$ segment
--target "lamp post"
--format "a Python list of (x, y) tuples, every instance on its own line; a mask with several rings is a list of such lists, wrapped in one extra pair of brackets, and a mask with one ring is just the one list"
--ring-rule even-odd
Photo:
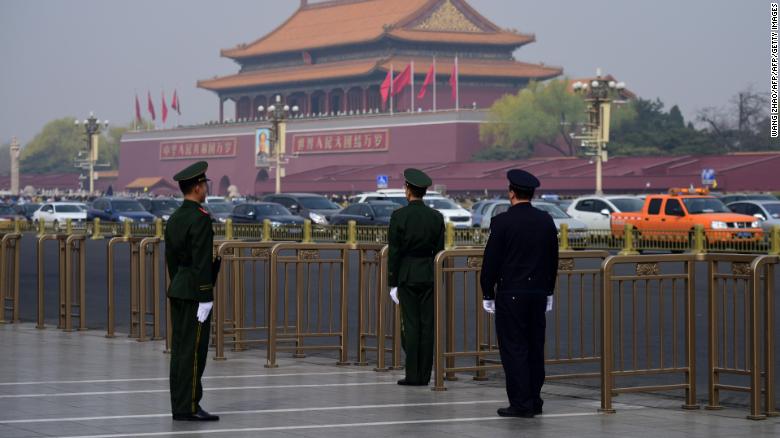
[(606, 145), (609, 141), (611, 104), (615, 96), (625, 88), (625, 83), (602, 78), (600, 68), (595, 79), (588, 83), (578, 81), (573, 84), (574, 92), (583, 96), (587, 106), (588, 119), (583, 130), (583, 135), (572, 137), (582, 141), (582, 147), (587, 149), (586, 154), (595, 156), (596, 172), (596, 195), (603, 195), (602, 164), (608, 159)]
[(266, 108), (261, 105), (257, 109), (259, 114), (264, 114), (271, 123), (271, 141), (274, 146), (275, 176), (275, 194), (281, 193), (281, 166), (283, 157), (281, 149), (284, 141), (283, 135), (285, 135), (283, 127), (286, 119), (296, 114), (299, 110), (297, 104), (291, 107), (288, 105), (282, 105), (281, 100), (281, 96), (277, 95), (275, 99), (275, 103)]
[(89, 173), (89, 194), (90, 196), (94, 194), (94, 171), (96, 163), (98, 159), (99, 144), (99, 134), (101, 130), (101, 126), (105, 129), (107, 129), (110, 121), (106, 120), (101, 123), (95, 116), (93, 112), (90, 112), (90, 117), (82, 121), (76, 120), (75, 123), (76, 126), (83, 125), (87, 136), (87, 159), (85, 161), (88, 167)]

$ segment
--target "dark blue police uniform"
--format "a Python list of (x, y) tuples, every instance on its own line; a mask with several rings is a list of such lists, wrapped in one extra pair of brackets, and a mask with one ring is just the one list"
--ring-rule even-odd
[[(557, 278), (558, 260), (558, 243), (556, 226), (548, 213), (532, 206), (530, 202), (521, 202), (491, 220), (491, 233), (484, 254), (480, 281), (484, 300), (495, 300), (495, 314), (497, 338), (502, 362), (506, 377), (506, 388), (513, 416), (531, 416), (541, 413), (543, 403), (539, 394), (544, 381), (544, 348), (546, 323), (545, 312), (548, 296), (553, 294)], [(508, 175), (511, 185), (533, 189), (539, 186), (539, 181), (532, 175), (521, 170), (511, 170)]]

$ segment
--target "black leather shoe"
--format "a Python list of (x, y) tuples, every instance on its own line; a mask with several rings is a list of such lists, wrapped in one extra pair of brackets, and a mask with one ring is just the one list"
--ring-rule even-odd
[(219, 416), (213, 415), (209, 413), (202, 409), (198, 409), (197, 413), (191, 414), (173, 414), (173, 420), (176, 421), (219, 421)]
[(426, 386), (429, 384), (427, 383), (414, 383), (410, 382), (406, 379), (400, 379), (402, 380), (398, 380), (397, 383), (398, 385), (407, 386)]
[(505, 408), (499, 408), (497, 412), (499, 416), (504, 417), (534, 418), (535, 414), (533, 411), (519, 409), (511, 407)]

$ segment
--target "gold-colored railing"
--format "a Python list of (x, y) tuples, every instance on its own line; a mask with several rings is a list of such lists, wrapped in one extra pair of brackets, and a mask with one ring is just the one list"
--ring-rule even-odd
[(22, 234), (16, 228), (5, 234), (3, 234), (0, 240), (0, 307), (0, 325), (7, 322), (16, 323), (20, 322), (20, 266), (21, 240)]
[(270, 276), (270, 252), (275, 243), (227, 241), (218, 242), (217, 255), (222, 258), (221, 268), (215, 289), (215, 300), (213, 324), (215, 333), (215, 360), (225, 360), (225, 344), (231, 345), (233, 351), (242, 351), (254, 344), (266, 345), (268, 336)]
[[(720, 396), (722, 391), (748, 392), (749, 396), (750, 412), (747, 418), (757, 420), (780, 414), (775, 409), (774, 378), (774, 293), (774, 268), (780, 261), (777, 256), (754, 257), (747, 255), (707, 255), (709, 282), (708, 307), (708, 364), (709, 400), (706, 409), (721, 409)], [(763, 410), (761, 403), (762, 394), (764, 398)]]
[[(271, 249), (269, 330), (266, 367), (277, 367), (276, 358), (278, 351), (291, 351), (296, 358), (305, 357), (305, 351), (337, 350), (339, 354), (338, 364), (348, 365), (347, 337), (348, 333), (347, 296), (349, 264), (349, 245), (340, 244), (279, 243)], [(305, 344), (305, 340), (314, 340), (315, 343)], [(328, 339), (335, 339), (336, 343), (328, 343)], [(292, 342), (292, 347), (281, 343)]]
[[(387, 286), (387, 246), (378, 244), (358, 244), (354, 247), (359, 253), (358, 294), (358, 333), (357, 360), (356, 365), (369, 366), (368, 353), (373, 351), (375, 358), (375, 371), (384, 371), (401, 368), (400, 321), (400, 313), (397, 306), (389, 298), (389, 290)], [(386, 366), (386, 357), (389, 353), (392, 364)]]
[[(696, 397), (695, 293), (695, 255), (646, 255), (642, 256), (612, 256), (603, 263), (602, 338), (602, 367), (601, 411), (613, 413), (612, 396), (620, 393), (666, 391), (680, 389), (685, 390), (685, 409), (698, 409)], [(656, 380), (665, 375), (677, 375), (682, 383), (661, 383)], [(635, 379), (632, 383), (626, 382), (621, 386), (618, 380), (628, 377)], [(637, 378), (646, 381), (647, 385), (636, 385)]]

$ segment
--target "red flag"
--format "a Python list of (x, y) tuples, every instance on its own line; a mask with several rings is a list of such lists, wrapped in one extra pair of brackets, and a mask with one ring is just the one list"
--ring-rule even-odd
[(382, 100), (382, 104), (384, 108), (389, 98), (391, 92), (393, 80), (393, 72), (391, 68), (388, 72), (386, 77), (380, 87), (380, 93)]
[(423, 99), (425, 96), (427, 91), (427, 87), (431, 85), (435, 79), (434, 65), (432, 64), (427, 74), (423, 84), (419, 93), (417, 97), (419, 99)]
[(165, 123), (167, 119), (168, 114), (168, 110), (165, 99), (164, 92), (162, 94), (161, 112), (162, 110), (162, 122)]
[(410, 64), (395, 78), (393, 82), (393, 86), (392, 95), (395, 96), (401, 93), (405, 87), (411, 83), (411, 64)]
[(151, 96), (150, 92), (148, 91), (147, 99), (148, 101), (147, 108), (151, 117), (152, 121), (156, 120), (156, 115), (154, 105)]
[(458, 74), (459, 76), (458, 60), (456, 56), (453, 67), (450, 79), (449, 78), (449, 83), (452, 89), (451, 92), (452, 101), (457, 103), (459, 95), (458, 90)]
[(172, 99), (171, 108), (177, 111), (177, 114), (181, 114), (180, 102), (178, 96), (177, 97), (177, 92), (175, 89)]
[(136, 93), (135, 100), (135, 112), (136, 120), (139, 124), (142, 121), (141, 110), (139, 99)]

